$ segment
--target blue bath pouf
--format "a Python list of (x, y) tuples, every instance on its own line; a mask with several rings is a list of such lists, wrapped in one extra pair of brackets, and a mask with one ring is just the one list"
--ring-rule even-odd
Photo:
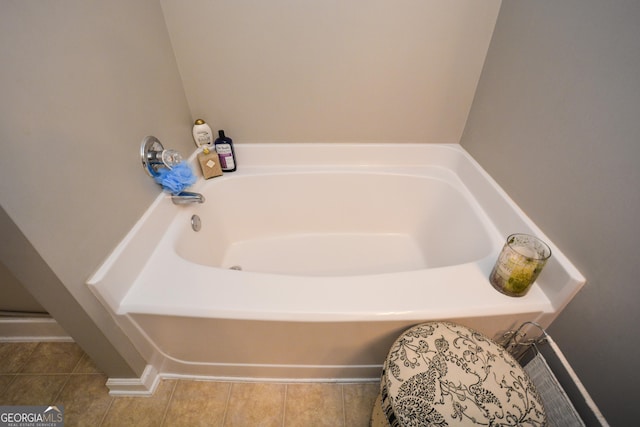
[(168, 168), (161, 168), (158, 173), (154, 178), (156, 182), (162, 186), (165, 191), (175, 195), (179, 194), (188, 187), (196, 182), (196, 177), (187, 163), (181, 162), (170, 169)]

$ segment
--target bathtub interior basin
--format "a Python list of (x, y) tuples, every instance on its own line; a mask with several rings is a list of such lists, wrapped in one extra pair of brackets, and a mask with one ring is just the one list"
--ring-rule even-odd
[(206, 197), (214, 202), (197, 209), (202, 228), (197, 234), (186, 228), (187, 220), (177, 225), (175, 247), (177, 254), (186, 260), (203, 265), (262, 273), (307, 276), (337, 276), (388, 273), (452, 266), (478, 260), (490, 254), (493, 248), (489, 222), (460, 189), (437, 174), (425, 167), (419, 174), (409, 174), (391, 170), (338, 172), (308, 171), (245, 176), (209, 183)]

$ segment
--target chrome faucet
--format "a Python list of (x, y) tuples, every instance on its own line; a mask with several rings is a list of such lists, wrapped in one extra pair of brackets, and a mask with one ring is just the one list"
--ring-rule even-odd
[(184, 191), (176, 195), (171, 195), (172, 202), (177, 205), (182, 205), (198, 203), (205, 203), (205, 197), (199, 193)]

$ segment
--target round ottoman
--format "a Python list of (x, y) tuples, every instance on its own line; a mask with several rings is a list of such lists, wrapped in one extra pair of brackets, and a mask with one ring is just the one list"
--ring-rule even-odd
[(431, 322), (415, 326), (404, 332), (393, 344), (384, 365), (380, 386), (381, 390), (373, 408), (371, 426), (400, 426), (404, 427), (465, 425), (506, 426), (546, 426), (546, 418), (540, 397), (525, 371), (506, 350), (483, 335), (468, 328), (448, 322)]

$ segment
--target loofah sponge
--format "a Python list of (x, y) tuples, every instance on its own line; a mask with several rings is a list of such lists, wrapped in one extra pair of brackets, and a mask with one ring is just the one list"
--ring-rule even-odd
[(163, 190), (172, 194), (176, 195), (183, 191), (188, 187), (196, 182), (196, 177), (188, 164), (184, 162), (181, 162), (171, 168), (161, 168), (158, 173), (154, 178), (155, 181), (163, 187)]

